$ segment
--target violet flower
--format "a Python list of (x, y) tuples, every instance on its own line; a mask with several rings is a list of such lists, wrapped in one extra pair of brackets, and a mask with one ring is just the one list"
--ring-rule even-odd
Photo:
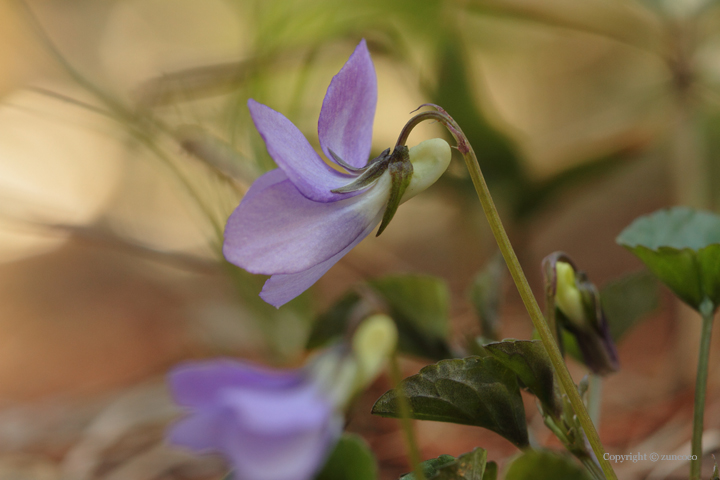
[(364, 39), (337, 75), (332, 79), (323, 102), (318, 127), (320, 145), (325, 155), (338, 168), (333, 168), (322, 159), (298, 129), (283, 115), (251, 99), (247, 103), (255, 125), (265, 142), (269, 153), (279, 168), (266, 173), (255, 181), (227, 222), (223, 252), (228, 261), (252, 273), (271, 275), (259, 295), (267, 302), (278, 307), (294, 298), (307, 289), (383, 221), (380, 231), (386, 226), (398, 205), (433, 184), (449, 165), (451, 149), (443, 139), (431, 139), (411, 149), (400, 145), (391, 154), (388, 149), (379, 157), (368, 162), (377, 97), (376, 74)]
[(168, 376), (173, 399), (189, 413), (170, 429), (168, 439), (172, 444), (188, 448), (198, 453), (220, 453), (232, 464), (235, 480), (310, 480), (320, 470), (343, 430), (343, 411), (358, 392), (373, 382), (382, 369), (385, 361), (397, 347), (397, 331), (394, 321), (386, 315), (378, 314), (367, 318), (358, 326), (350, 342), (340, 344), (317, 355), (302, 369), (275, 371), (232, 360), (220, 360), (190, 363), (175, 368)]
[(232, 360), (217, 360), (183, 365), (174, 369), (169, 376), (170, 387), (175, 401), (191, 413), (173, 426), (167, 437), (171, 443), (200, 453), (213, 452), (222, 454), (233, 466), (235, 480), (308, 480), (314, 477), (323, 464), (342, 432), (343, 420), (331, 398), (327, 396), (322, 387), (306, 370), (273, 371)]

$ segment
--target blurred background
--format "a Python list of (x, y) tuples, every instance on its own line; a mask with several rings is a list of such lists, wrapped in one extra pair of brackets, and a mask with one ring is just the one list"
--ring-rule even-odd
[[(368, 238), (305, 294), (277, 311), (257, 298), (264, 279), (225, 263), (220, 252), (224, 221), (255, 178), (274, 166), (249, 118), (245, 102), (251, 97), (285, 114), (317, 145), (316, 125), (325, 89), (362, 37), (367, 40), (378, 74), (379, 96), (372, 153), (391, 147), (413, 109), (429, 101), (443, 106), (468, 134), (533, 288), (541, 295), (540, 260), (553, 251), (564, 250), (600, 286), (642, 267), (613, 240), (636, 216), (673, 204), (718, 210), (720, 200), (720, 6), (710, 0), (396, 0), (294, 0), (0, 0), (0, 479), (220, 480), (226, 469), (218, 457), (197, 458), (163, 445), (163, 429), (178, 413), (166, 396), (164, 372), (182, 360), (232, 355), (278, 366), (300, 365), (314, 321), (358, 282), (394, 273), (434, 274), (448, 284), (451, 346), (482, 332), (467, 293), (475, 276), (494, 255), (495, 245), (460, 156), (436, 185), (401, 208), (385, 234)], [(661, 289), (658, 308), (626, 334), (619, 346), (622, 370), (606, 381), (600, 433), (610, 453), (679, 453), (689, 448), (699, 320)], [(355, 404), (348, 428), (363, 435), (378, 457), (382, 479), (394, 479), (409, 469), (397, 422), (368, 415), (372, 402), (390, 386), (383, 377)], [(457, 455), (480, 445), (501, 465), (518, 451), (503, 438), (479, 428), (424, 422), (416, 424), (423, 456)], [(513, 286), (506, 281), (500, 305), (501, 337), (530, 338), (532, 327)], [(711, 359), (705, 447), (720, 450), (720, 371)], [(670, 462), (619, 465), (619, 478), (684, 478), (687, 466)], [(529, 399), (529, 423), (542, 442), (555, 446)], [(427, 122), (413, 132), (409, 144), (446, 133)], [(431, 361), (410, 357), (402, 364), (408, 376)], [(585, 370), (572, 364), (579, 381)]]

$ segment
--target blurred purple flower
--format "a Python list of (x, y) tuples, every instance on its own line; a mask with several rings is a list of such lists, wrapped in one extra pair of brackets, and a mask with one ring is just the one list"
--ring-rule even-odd
[(273, 275), (265, 284), (260, 296), (267, 302), (278, 307), (299, 295), (314, 283), (341, 258), (370, 233), (380, 220), (390, 192), (390, 177), (385, 175), (363, 191), (340, 193), (333, 192), (357, 179), (370, 154), (373, 121), (377, 100), (377, 85), (375, 71), (366, 43), (362, 40), (341, 70), (332, 80), (323, 102), (318, 125), (320, 145), (327, 158), (344, 163), (341, 167), (349, 173), (341, 173), (325, 163), (298, 129), (283, 115), (251, 99), (248, 104), (252, 118), (278, 168), (263, 175), (255, 181), (227, 222), (223, 251), (227, 260), (253, 273)]
[(171, 428), (168, 438), (171, 443), (188, 448), (196, 452), (219, 452), (233, 465), (235, 480), (308, 480), (314, 477), (342, 432), (343, 421), (334, 404), (322, 390), (318, 382), (308, 375), (306, 370), (273, 371), (230, 360), (217, 360), (179, 366), (170, 373), (169, 380), (174, 401), (189, 410), (189, 415), (182, 419)]

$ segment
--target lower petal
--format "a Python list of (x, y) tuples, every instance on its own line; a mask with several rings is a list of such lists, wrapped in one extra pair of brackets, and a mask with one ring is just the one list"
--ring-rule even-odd
[[(170, 427), (167, 437), (169, 442), (174, 445), (187, 448), (195, 452), (200, 453), (207, 451), (217, 450), (221, 448), (220, 441), (224, 435), (224, 425), (228, 422), (223, 417), (221, 409), (210, 409), (198, 412), (181, 419)], [(230, 416), (231, 412), (226, 412), (226, 416)]]
[[(266, 178), (267, 174), (260, 178), (266, 181), (259, 188), (253, 186), (246, 197), (231, 215), (226, 225), (223, 252), (228, 261), (253, 273), (274, 275), (279, 274), (309, 274), (318, 278), (331, 266), (334, 261), (323, 270), (321, 264), (332, 258), (360, 237), (368, 234), (363, 233), (387, 203), (390, 183), (389, 175), (383, 175), (374, 186), (354, 197), (329, 203), (314, 202), (302, 195), (289, 179), (273, 183), (281, 178), (280, 173), (273, 178)], [(312, 273), (322, 270), (319, 274)]]
[(227, 438), (225, 449), (236, 470), (236, 478), (258, 480), (312, 480), (321, 468), (342, 433), (343, 420), (340, 415), (332, 415), (321, 424), (305, 431), (272, 436), (250, 435), (241, 431), (233, 438)]
[(278, 308), (298, 296), (310, 287), (326, 273), (329, 269), (358, 244), (369, 234), (374, 230), (381, 220), (382, 214), (381, 212), (351, 244), (330, 258), (304, 271), (293, 274), (281, 274), (273, 275), (265, 284), (259, 296), (268, 303)]

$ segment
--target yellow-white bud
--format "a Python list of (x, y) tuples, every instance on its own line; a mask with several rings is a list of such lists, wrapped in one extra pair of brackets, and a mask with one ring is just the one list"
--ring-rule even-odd
[(376, 314), (364, 320), (357, 329), (352, 339), (352, 349), (358, 365), (357, 380), (357, 386), (361, 388), (371, 383), (380, 372), (385, 362), (394, 351), (397, 345), (398, 333), (394, 321), (386, 315)]
[(574, 268), (568, 263), (560, 261), (555, 264), (557, 282), (556, 285), (556, 305), (567, 318), (574, 323), (581, 325), (585, 323), (585, 315), (582, 300), (581, 293), (577, 287)]
[(413, 174), (409, 185), (402, 196), (401, 203), (403, 203), (424, 190), (437, 181), (449, 166), (451, 155), (451, 148), (445, 140), (438, 138), (423, 141), (423, 142), (409, 149), (409, 157), (413, 167)]

